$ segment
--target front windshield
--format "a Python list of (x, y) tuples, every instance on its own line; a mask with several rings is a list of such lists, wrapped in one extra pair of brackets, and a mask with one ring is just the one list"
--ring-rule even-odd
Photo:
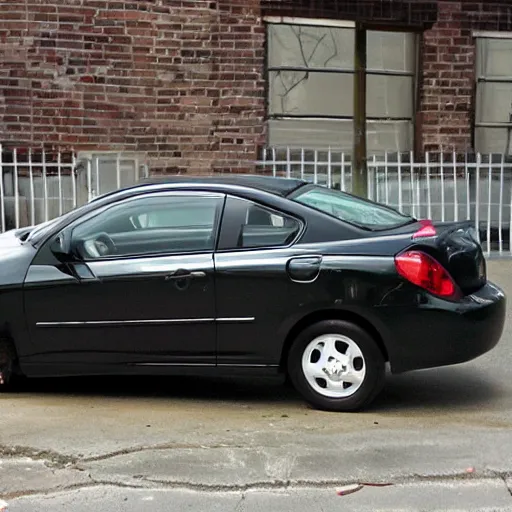
[(304, 192), (300, 193), (292, 199), (296, 201), (322, 211), (328, 214), (350, 223), (367, 229), (376, 230), (384, 230), (399, 227), (411, 223), (414, 219), (382, 204), (375, 203), (343, 192), (319, 186), (311, 187), (307, 187)]

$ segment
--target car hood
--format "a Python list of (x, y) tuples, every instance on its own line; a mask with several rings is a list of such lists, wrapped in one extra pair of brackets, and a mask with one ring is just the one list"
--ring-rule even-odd
[(21, 244), (21, 239), (27, 230), (10, 230), (0, 234), (0, 250), (4, 250), (8, 248), (19, 247)]

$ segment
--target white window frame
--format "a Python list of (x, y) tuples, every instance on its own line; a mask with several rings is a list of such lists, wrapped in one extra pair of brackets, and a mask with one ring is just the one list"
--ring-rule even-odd
[[(417, 106), (417, 90), (419, 71), (419, 37), (415, 44), (414, 70), (410, 72), (404, 71), (392, 71), (373, 69), (367, 69), (366, 76), (389, 76), (408, 77), (412, 78), (412, 95), (411, 116), (407, 117), (373, 116), (367, 116), (365, 121), (374, 123), (401, 122), (410, 124), (412, 131), (412, 151), (415, 144), (415, 130)], [(285, 114), (271, 114), (268, 109), (270, 102), (270, 76), (271, 72), (286, 71), (336, 72), (343, 74), (355, 75), (355, 69), (319, 70), (312, 68), (306, 68), (290, 66), (269, 66), (267, 60), (266, 65), (267, 97), (267, 120), (281, 120), (302, 119), (326, 121), (349, 121), (354, 119), (354, 113), (350, 116), (325, 116), (321, 115), (309, 116), (292, 116)], [(356, 23), (351, 21), (341, 20), (290, 17), (284, 16), (264, 16), (263, 20), (266, 26), (274, 24), (311, 26), (337, 28), (355, 29)], [(387, 30), (391, 32), (398, 32), (395, 30)], [(266, 36), (268, 41), (268, 30)]]
[[(475, 67), (476, 71), (475, 98), (475, 118), (473, 130), (473, 141), (476, 149), (478, 150), (477, 145), (477, 128), (500, 128), (507, 129), (512, 133), (512, 113), (509, 122), (481, 122), (476, 119), (477, 106), (476, 103), (479, 97), (479, 88), (483, 85), (489, 83), (503, 83), (512, 84), (512, 76), (496, 78), (487, 77), (484, 75), (478, 75), (478, 52), (475, 50)], [(512, 40), (512, 32), (486, 31), (474, 31), (473, 34), (475, 49), (478, 48), (478, 40), (487, 39)], [(511, 137), (509, 134), (508, 147), (508, 151), (504, 154), (512, 154), (512, 142)]]

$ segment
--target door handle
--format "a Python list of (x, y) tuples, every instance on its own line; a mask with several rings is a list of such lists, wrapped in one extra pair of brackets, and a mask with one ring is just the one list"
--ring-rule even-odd
[(179, 269), (164, 277), (166, 281), (175, 280), (193, 279), (202, 278), (206, 278), (206, 273), (203, 271), (189, 271), (185, 269)]
[(206, 273), (202, 271), (194, 271), (190, 272), (190, 277), (193, 278), (204, 278), (206, 277)]

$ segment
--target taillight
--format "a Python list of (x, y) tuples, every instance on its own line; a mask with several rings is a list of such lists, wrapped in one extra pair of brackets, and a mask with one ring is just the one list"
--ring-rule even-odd
[(395, 263), (398, 273), (403, 277), (412, 283), (420, 287), (437, 296), (448, 299), (455, 299), (460, 298), (461, 292), (451, 277), (442, 265), (437, 261), (426, 253), (419, 251), (408, 251), (395, 256)]
[(436, 229), (430, 220), (419, 220), (421, 226), (419, 230), (412, 235), (412, 239), (431, 237), (433, 237), (437, 235)]

